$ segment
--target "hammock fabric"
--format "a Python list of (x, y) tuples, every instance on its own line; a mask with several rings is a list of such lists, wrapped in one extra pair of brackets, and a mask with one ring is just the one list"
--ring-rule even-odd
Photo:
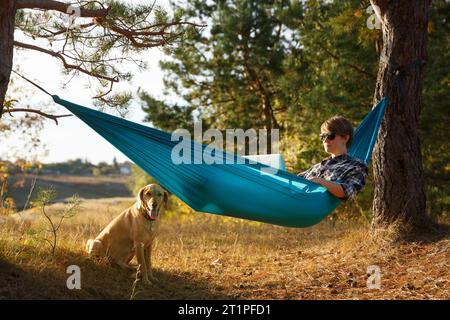
[[(233, 154), (223, 152), (223, 164), (174, 164), (171, 159), (172, 148), (180, 142), (171, 140), (171, 134), (72, 103), (52, 94), (53, 101), (65, 107), (108, 141), (155, 179), (165, 188), (178, 197), (196, 211), (204, 212), (241, 218), (290, 227), (306, 227), (318, 223), (333, 211), (342, 202), (329, 193), (324, 187), (285, 171), (279, 170), (274, 173), (261, 172), (271, 168), (263, 164), (253, 162)], [(374, 146), (387, 101), (386, 96), (368, 114), (356, 129), (349, 154), (368, 163)], [(208, 155), (203, 152), (206, 146), (191, 140), (190, 144), (192, 158), (203, 154), (203, 162), (207, 161)]]

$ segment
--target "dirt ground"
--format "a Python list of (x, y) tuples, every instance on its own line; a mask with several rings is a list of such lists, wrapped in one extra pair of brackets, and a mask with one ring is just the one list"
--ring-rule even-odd
[[(106, 199), (83, 199), (78, 215), (64, 221), (59, 232), (56, 252), (52, 256), (49, 246), (44, 239), (50, 236), (41, 214), (36, 210), (1, 218), (0, 223), (0, 299), (128, 299), (133, 295), (134, 299), (450, 299), (450, 235), (448, 228), (430, 237), (400, 243), (391, 241), (390, 234), (371, 235), (367, 226), (331, 222), (327, 220), (313, 227), (302, 229), (288, 228), (195, 212), (175, 201), (163, 217), (153, 256), (154, 275), (159, 280), (146, 288), (138, 282), (133, 290), (134, 274), (111, 266), (104, 260), (91, 260), (84, 251), (84, 243), (89, 238), (95, 237), (110, 220), (133, 202), (133, 198), (110, 198)], [(67, 290), (66, 281), (69, 276), (66, 272), (68, 265), (78, 265), (81, 271), (81, 290)], [(53, 215), (65, 205), (59, 202), (47, 209)], [(371, 274), (372, 269), (378, 270), (379, 274)]]

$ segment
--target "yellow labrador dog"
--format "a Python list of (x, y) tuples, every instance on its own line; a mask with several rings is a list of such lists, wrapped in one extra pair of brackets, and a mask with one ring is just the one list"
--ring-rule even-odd
[(151, 253), (153, 241), (155, 237), (159, 221), (160, 211), (163, 203), (167, 203), (168, 198), (168, 194), (163, 188), (156, 184), (150, 184), (140, 189), (138, 194), (136, 203), (124, 211), (107, 225), (95, 239), (89, 239), (86, 245), (86, 249), (89, 254), (99, 256), (106, 255), (110, 261), (124, 268), (134, 268), (129, 264), (135, 255), (141, 271), (143, 283), (148, 285), (153, 278), (151, 266)]

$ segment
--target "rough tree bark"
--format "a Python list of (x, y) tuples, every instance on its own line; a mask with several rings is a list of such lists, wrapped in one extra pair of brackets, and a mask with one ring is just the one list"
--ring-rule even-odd
[(378, 101), (384, 96), (388, 96), (388, 104), (373, 155), (373, 166), (375, 189), (373, 208), (374, 218), (372, 224), (374, 229), (387, 227), (393, 223), (399, 223), (403, 234), (413, 232), (421, 231), (429, 226), (429, 220), (425, 212), (426, 200), (424, 189), (424, 183), (420, 143), (418, 135), (418, 127), (419, 117), (422, 107), (422, 90), (424, 74), (424, 66), (427, 56), (426, 50), (429, 9), (430, 4), (429, 0), (371, 0), (372, 5), (377, 5), (380, 9), (382, 24), (383, 45), (381, 55), (374, 100)]
[(2, 0), (0, 3), (0, 119), (3, 112), (3, 107), (10, 77), (12, 67), (13, 55), (13, 50), (15, 15), (16, 8), (15, 8), (15, 0)]

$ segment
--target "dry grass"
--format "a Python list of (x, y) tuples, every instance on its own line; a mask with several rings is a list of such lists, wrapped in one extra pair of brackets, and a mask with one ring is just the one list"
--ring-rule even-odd
[[(312, 228), (302, 229), (286, 228), (200, 213), (187, 213), (189, 209), (176, 203), (171, 206), (173, 210), (184, 214), (167, 213), (164, 217), (154, 250), (154, 274), (160, 281), (145, 289), (138, 285), (135, 292), (135, 299), (389, 299), (450, 299), (450, 241), (448, 234), (428, 242), (393, 243), (390, 239), (390, 233), (379, 236), (371, 236), (366, 226), (333, 225), (326, 221)], [(93, 261), (83, 252), (86, 239), (93, 237), (116, 215), (133, 202), (133, 198), (113, 198), (96, 200), (83, 200), (81, 210), (77, 216), (64, 222), (60, 232), (55, 256), (50, 256), (50, 248), (42, 239), (45, 234), (41, 218), (35, 213), (27, 212), (20, 218), (9, 218), (0, 223), (0, 298), (31, 299), (35, 298), (102, 299), (128, 299), (132, 293), (133, 276), (130, 272), (110, 267), (106, 261)], [(82, 290), (68, 290), (66, 286), (66, 267), (73, 264), (80, 265), (82, 274)], [(381, 289), (367, 289), (367, 269), (368, 265), (378, 265), (382, 272)], [(48, 209), (55, 210), (64, 204), (55, 204)]]

